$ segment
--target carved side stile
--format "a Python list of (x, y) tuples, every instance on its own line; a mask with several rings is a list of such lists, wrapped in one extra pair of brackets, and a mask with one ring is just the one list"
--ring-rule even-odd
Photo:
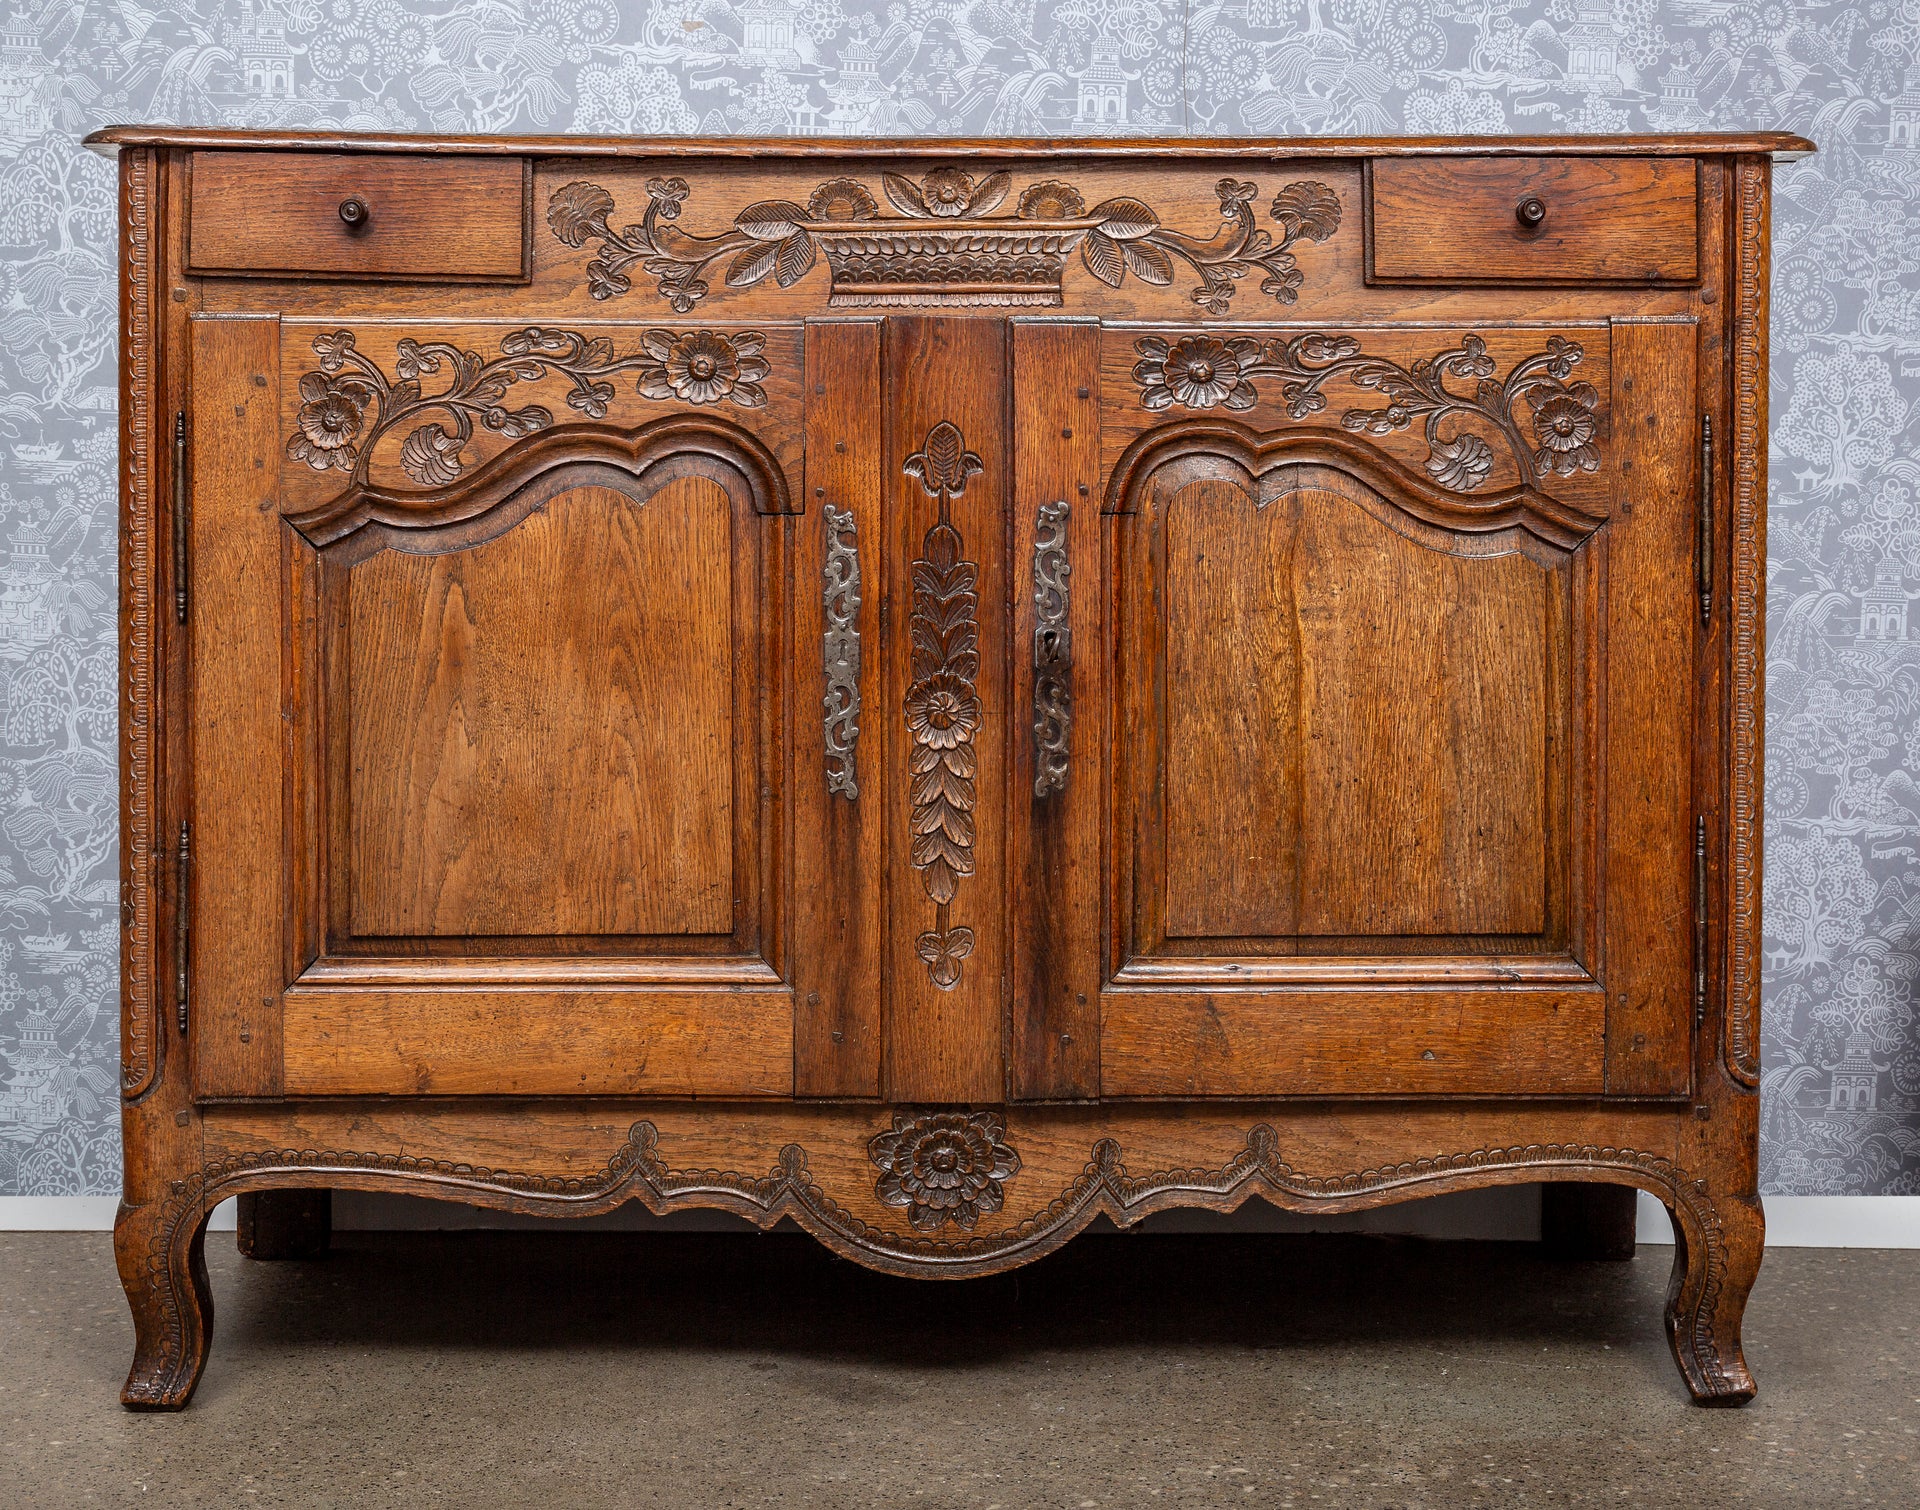
[(1069, 503), (1063, 499), (1039, 506), (1033, 559), (1033, 595), (1035, 618), (1033, 653), (1034, 681), (1035, 797), (1066, 789), (1069, 772), (1071, 731), (1073, 712), (1070, 595)]
[(119, 557), (121, 591), (120, 734), (122, 867), (121, 1030), (122, 1092), (136, 1098), (150, 1086), (158, 1066), (154, 967), (155, 763), (153, 715), (155, 661), (153, 443), (156, 370), (152, 341), (153, 309), (152, 247), (157, 156), (149, 150), (129, 150), (121, 156), (122, 327), (121, 332), (121, 511)]
[(1768, 375), (1763, 364), (1768, 303), (1769, 165), (1760, 158), (1741, 160), (1735, 174), (1738, 262), (1732, 322), (1733, 378), (1731, 650), (1732, 750), (1730, 781), (1731, 962), (1723, 1051), (1728, 1072), (1742, 1085), (1759, 1085), (1761, 765), (1764, 685), (1760, 670), (1765, 607), (1765, 472)]
[(825, 776), (828, 793), (858, 800), (856, 759), (859, 734), (861, 650), (859, 619), (861, 604), (861, 573), (856, 519), (852, 511), (827, 503), (822, 512), (825, 547), (822, 588), (825, 627), (823, 635), (822, 660), (825, 688), (822, 701), (825, 748)]

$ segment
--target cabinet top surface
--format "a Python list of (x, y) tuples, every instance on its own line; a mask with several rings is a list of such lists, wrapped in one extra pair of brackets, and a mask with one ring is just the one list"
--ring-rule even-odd
[(1815, 144), (1802, 136), (1779, 132), (1550, 136), (1453, 136), (1222, 138), (1057, 139), (713, 137), (411, 134), (233, 130), (156, 125), (118, 125), (89, 134), (84, 144), (104, 154), (131, 147), (400, 152), (425, 154), (625, 157), (690, 156), (721, 159), (768, 156), (869, 159), (929, 155), (1017, 160), (1067, 157), (1080, 159), (1339, 158), (1430, 155), (1596, 155), (1667, 156), (1761, 153), (1793, 158), (1815, 152)]

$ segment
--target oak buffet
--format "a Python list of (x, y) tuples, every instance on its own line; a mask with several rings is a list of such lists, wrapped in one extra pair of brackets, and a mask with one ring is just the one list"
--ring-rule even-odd
[(1795, 137), (1039, 143), (356, 137), (117, 128), (91, 140), (120, 156), (123, 320), (121, 601), (125, 1192), (115, 1242), (139, 1337), (126, 1403), (181, 1407), (204, 1367), (212, 1315), (201, 1244), (215, 1204), (242, 1196), (242, 1244), (263, 1257), (324, 1244), (328, 1189), (396, 1190), (541, 1215), (716, 1206), (766, 1226), (788, 1216), (839, 1253), (889, 1272), (959, 1279), (1036, 1259), (1103, 1214), (1124, 1225), (1171, 1206), (1338, 1211), (1493, 1183), (1639, 1187), (1668, 1205), (1679, 1237), (1666, 1327), (1696, 1400), (1749, 1399), (1739, 1320), (1763, 1250), (1755, 1182), (1769, 166)]

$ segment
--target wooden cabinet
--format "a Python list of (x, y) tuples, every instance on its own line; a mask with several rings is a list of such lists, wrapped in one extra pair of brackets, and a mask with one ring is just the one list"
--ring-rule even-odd
[(1767, 160), (1796, 139), (923, 145), (337, 138), (121, 129), (124, 342), (123, 817), (127, 1189), (117, 1244), (140, 1335), (128, 1404), (183, 1405), (204, 1363), (211, 1308), (198, 1250), (213, 1205), (243, 1196), (250, 1253), (311, 1250), (330, 1188), (392, 1189), (540, 1213), (707, 1206), (799, 1224), (848, 1257), (905, 1274), (982, 1274), (1044, 1254), (1102, 1214), (1124, 1224), (1173, 1205), (1340, 1210), (1495, 1182), (1641, 1187), (1668, 1204), (1680, 1236), (1668, 1331), (1696, 1398), (1747, 1399), (1738, 1320), (1762, 1250), (1754, 1170)]

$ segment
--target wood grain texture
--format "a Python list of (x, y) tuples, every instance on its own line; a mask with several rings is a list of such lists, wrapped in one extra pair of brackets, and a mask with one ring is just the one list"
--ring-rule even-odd
[(1690, 1081), (1693, 1003), (1693, 886), (1694, 802), (1691, 757), (1696, 724), (1690, 686), (1698, 612), (1689, 598), (1699, 478), (1699, 417), (1694, 405), (1697, 328), (1691, 323), (1621, 323), (1616, 326), (1616, 412), (1620, 417), (1619, 499), (1607, 535), (1606, 659), (1603, 964), (1600, 974), (1609, 991), (1608, 1090), (1615, 1094), (1685, 1094)]
[(1284, 991), (1107, 989), (1102, 998), (1102, 1091), (1108, 1096), (1598, 1095), (1604, 1087), (1605, 1001), (1596, 986), (1577, 989), (1486, 990), (1422, 988), (1357, 992), (1324, 987)]
[(648, 990), (508, 988), (501, 985), (393, 990), (294, 984), (285, 992), (286, 1090), (291, 1095), (548, 1095), (788, 1096), (793, 1091), (792, 993), (782, 985), (718, 989), (660, 987)]
[(197, 320), (193, 326), (194, 397), (190, 410), (192, 730), (194, 765), (191, 894), (193, 934), (189, 975), (195, 1088), (200, 1095), (269, 1095), (280, 1089), (279, 998), (284, 976), (285, 878), (281, 599), (283, 533), (274, 488), (278, 452), (277, 320)]
[[(876, 1097), (880, 1091), (882, 1036), (882, 961), (886, 954), (886, 841), (889, 823), (887, 756), (894, 711), (887, 701), (881, 614), (889, 545), (885, 523), (884, 432), (879, 320), (813, 321), (806, 332), (806, 511), (795, 527), (790, 764), (794, 820), (794, 1027), (796, 1095)], [(861, 640), (859, 734), (854, 746), (858, 796), (849, 799), (828, 790), (821, 659), (826, 621), (822, 577), (826, 548), (821, 514), (828, 505), (849, 512), (854, 523), (862, 586), (856, 626)]]
[[(512, 159), (453, 159), (308, 153), (278, 155), (204, 150), (193, 155), (190, 254), (193, 270), (203, 273), (301, 273), (327, 277), (520, 280), (526, 272), (527, 176), (522, 162)], [(364, 224), (352, 228), (343, 219), (339, 207), (354, 198), (368, 209)]]
[[(880, 709), (888, 735), (889, 909), (885, 1092), (893, 1100), (912, 1102), (997, 1101), (1004, 1096), (1003, 1045), (1007, 741), (1011, 736), (1006, 702), (1008, 477), (1006, 327), (997, 319), (896, 317), (886, 322), (885, 347), (888, 441), (886, 693)], [(962, 560), (972, 562), (978, 651), (972, 754), (969, 873), (960, 878), (951, 903), (934, 901), (926, 868), (914, 863), (914, 811), (927, 811), (911, 776), (916, 740), (908, 722), (908, 696), (916, 684), (914, 563), (925, 561), (941, 509), (907, 464), (942, 424), (955, 426), (981, 466), (948, 508)], [(968, 929), (967, 952), (951, 987), (936, 983), (923, 940), (944, 929)]]
[[(1012, 332), (1014, 477), (1010, 588), (1012, 599), (1008, 865), (1011, 991), (1010, 1095), (1019, 1100), (1079, 1099), (1098, 1095), (1102, 814), (1108, 777), (1105, 593), (1098, 491), (1099, 332), (1092, 322), (1015, 321)], [(1063, 782), (1043, 794), (1036, 792), (1036, 674), (1032, 649), (1037, 617), (1032, 575), (1040, 507), (1065, 502), (1071, 717)]]
[[(1698, 272), (1697, 166), (1690, 159), (1568, 157), (1554, 159), (1485, 157), (1443, 162), (1382, 158), (1370, 164), (1369, 243), (1371, 277), (1377, 281), (1522, 282), (1690, 281)], [(1537, 197), (1546, 217), (1535, 229), (1522, 225), (1515, 207)]]
[(1566, 657), (1565, 577), (1520, 553), (1456, 556), (1438, 530), (1416, 540), (1382, 522), (1394, 512), (1362, 482), (1333, 468), (1299, 466), (1266, 474), (1256, 499), (1235, 479), (1190, 484), (1157, 519), (1164, 543), (1165, 654), (1156, 694), (1164, 708), (1166, 931), (1170, 937), (1542, 934), (1548, 926), (1549, 815), (1549, 734), (1568, 717), (1553, 668)]
[(728, 934), (733, 926), (733, 721), (730, 499), (708, 479), (687, 479), (639, 501), (613, 488), (581, 487), (564, 492), (502, 536), (459, 553), (422, 556), (387, 550), (351, 568), (344, 634), (350, 689), (339, 736), (350, 742), (351, 930), (356, 935)]

